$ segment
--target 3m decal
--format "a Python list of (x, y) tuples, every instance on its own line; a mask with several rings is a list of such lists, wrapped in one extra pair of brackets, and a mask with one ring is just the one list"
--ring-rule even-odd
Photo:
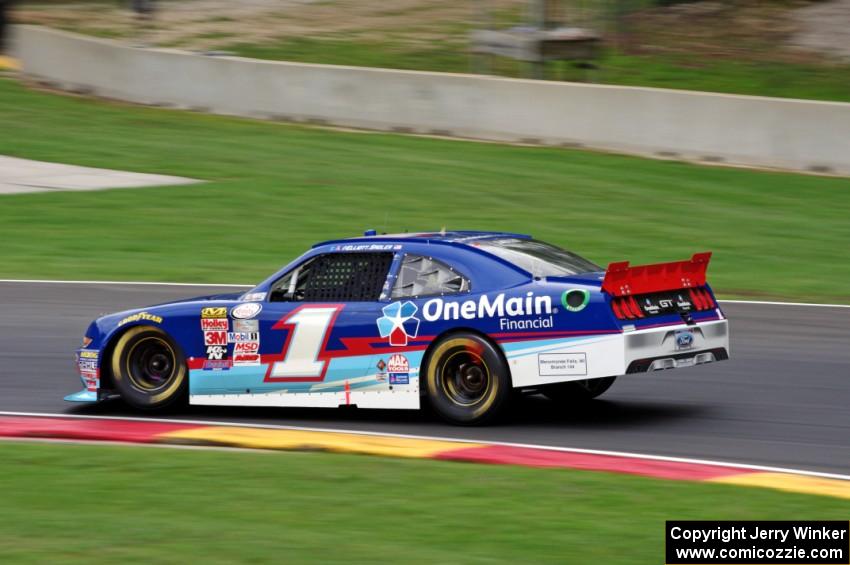
[(201, 309), (201, 318), (227, 318), (227, 307), (206, 307)]
[(383, 316), (376, 321), (380, 336), (383, 338), (389, 338), (389, 342), (391, 346), (407, 346), (409, 339), (417, 338), (420, 321), (415, 315), (417, 312), (417, 306), (412, 302), (406, 301), (404, 302), (396, 302), (383, 307), (382, 311)]
[(323, 355), (334, 323), (344, 305), (327, 305), (322, 307), (300, 306), (273, 325), (272, 330), (286, 330), (288, 333), (281, 352), (282, 360), (271, 363), (266, 375), (266, 382), (284, 381), (301, 382), (323, 381), (329, 362)]
[(204, 334), (204, 344), (208, 346), (213, 345), (225, 345), (228, 343), (226, 331), (205, 331)]
[(118, 322), (117, 326), (120, 327), (128, 323), (139, 321), (150, 321), (158, 324), (162, 323), (163, 319), (162, 317), (145, 312), (139, 312), (139, 313), (128, 316)]

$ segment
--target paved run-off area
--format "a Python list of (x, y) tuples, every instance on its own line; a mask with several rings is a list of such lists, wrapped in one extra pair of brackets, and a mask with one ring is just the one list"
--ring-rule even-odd
[(192, 184), (200, 181), (192, 179), (168, 175), (148, 174), (54, 163), (19, 158), (0, 155), (0, 195), (60, 191), (84, 191), (120, 188), (136, 188), (156, 186), (170, 186)]

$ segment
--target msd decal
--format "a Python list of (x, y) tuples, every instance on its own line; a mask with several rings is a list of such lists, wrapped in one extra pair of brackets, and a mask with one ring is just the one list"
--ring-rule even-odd
[(383, 317), (377, 319), (377, 324), (380, 336), (383, 338), (389, 338), (389, 342), (391, 346), (406, 346), (409, 339), (413, 339), (417, 338), (420, 321), (415, 315), (418, 309), (416, 305), (409, 301), (392, 303), (382, 308)]
[(244, 342), (236, 342), (234, 346), (234, 354), (243, 353), (248, 353), (255, 354), (259, 352), (259, 342), (255, 341), (248, 341)]

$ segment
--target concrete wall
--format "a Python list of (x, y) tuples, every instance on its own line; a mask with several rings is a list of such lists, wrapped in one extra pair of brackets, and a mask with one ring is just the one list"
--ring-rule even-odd
[(558, 145), (569, 144), (631, 153), (850, 175), (850, 104), (741, 96), (645, 88), (592, 85), (476, 76), (264, 61), (231, 57), (211, 57), (164, 49), (141, 49), (44, 28), (19, 26), (15, 29), (16, 49), (26, 74), (62, 88), (139, 103), (169, 105), (225, 114), (323, 123), (361, 128), (429, 133), (493, 140), (516, 141)]

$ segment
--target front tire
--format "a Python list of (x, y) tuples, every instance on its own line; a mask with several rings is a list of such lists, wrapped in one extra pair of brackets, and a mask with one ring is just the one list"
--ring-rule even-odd
[(582, 402), (591, 400), (601, 395), (611, 387), (616, 379), (616, 376), (601, 378), (573, 381), (548, 385), (541, 389), (542, 394), (554, 401), (561, 402)]
[(504, 407), (511, 393), (511, 382), (508, 368), (502, 356), (490, 342), (475, 334), (469, 333), (451, 334), (437, 342), (426, 363), (426, 389), (431, 405), (440, 417), (454, 424), (467, 425), (481, 424), (492, 420)]
[(112, 357), (112, 374), (115, 385), (123, 400), (135, 408), (146, 410), (161, 409), (184, 397), (188, 380), (185, 360), (179, 348), (170, 336), (160, 329), (148, 326), (136, 326), (121, 335), (116, 344)]

